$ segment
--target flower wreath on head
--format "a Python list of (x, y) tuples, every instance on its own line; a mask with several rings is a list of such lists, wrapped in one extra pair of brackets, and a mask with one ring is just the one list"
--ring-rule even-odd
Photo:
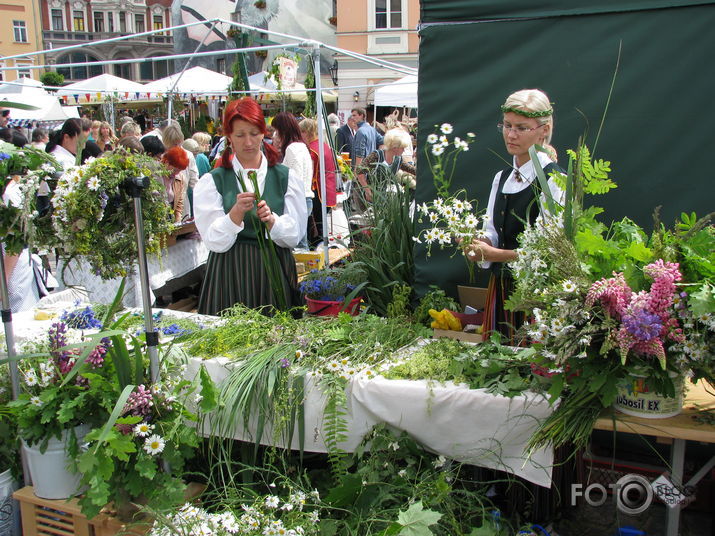
[(141, 203), (147, 253), (158, 254), (161, 248), (161, 236), (173, 232), (173, 226), (170, 219), (171, 210), (167, 203), (163, 186), (157, 179), (169, 173), (161, 164), (149, 156), (131, 153), (121, 148), (94, 159), (88, 159), (84, 165), (69, 169), (58, 182), (52, 201), (52, 223), (56, 236), (59, 255), (68, 260), (80, 256), (88, 262), (95, 273), (104, 279), (125, 276), (131, 269), (138, 255), (135, 232), (133, 228), (134, 214), (134, 202), (125, 186), (125, 181), (130, 178), (146, 176), (150, 178), (149, 186), (141, 190)]
[(0, 194), (4, 194), (16, 177), (20, 176), (17, 185), (22, 201), (19, 207), (0, 199), (0, 235), (7, 254), (18, 254), (28, 245), (43, 247), (48, 245), (51, 240), (48, 235), (52, 233), (48, 214), (39, 214), (37, 204), (37, 193), (44, 181), (51, 180), (62, 168), (52, 155), (31, 146), (20, 148), (5, 142), (0, 142)]
[(502, 113), (507, 113), (511, 112), (530, 118), (534, 118), (547, 117), (553, 115), (553, 110), (554, 109), (550, 108), (546, 110), (536, 111), (528, 111), (518, 108), (518, 107), (502, 105), (500, 109), (501, 109)]

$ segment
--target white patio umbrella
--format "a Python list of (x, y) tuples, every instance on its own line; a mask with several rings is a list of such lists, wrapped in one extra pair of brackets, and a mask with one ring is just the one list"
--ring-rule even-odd
[(71, 117), (78, 117), (76, 107), (63, 107), (56, 96), (50, 94), (43, 87), (41, 82), (28, 78), (22, 78), (15, 82), (0, 85), (0, 108), (3, 101), (15, 102), (34, 106), (36, 109), (32, 110), (12, 109), (11, 118), (14, 124), (25, 126), (33, 121), (48, 123), (60, 123)]
[[(70, 84), (57, 91), (58, 96), (66, 95), (71, 96), (77, 94), (84, 96), (88, 94), (92, 95), (92, 99), (101, 101), (105, 95), (113, 95), (116, 93), (120, 99), (136, 99), (136, 93), (146, 93), (145, 85), (106, 73)], [(101, 99), (96, 99), (97, 93), (101, 93)]]
[(417, 76), (408, 75), (392, 83), (379, 88), (375, 90), (374, 102), (375, 106), (390, 106), (418, 108), (417, 93)]
[(233, 81), (231, 77), (210, 70), (200, 66), (197, 66), (186, 70), (179, 79), (180, 74), (176, 74), (145, 84), (143, 91), (154, 93), (167, 93), (173, 88), (174, 94), (227, 94), (229, 84)]

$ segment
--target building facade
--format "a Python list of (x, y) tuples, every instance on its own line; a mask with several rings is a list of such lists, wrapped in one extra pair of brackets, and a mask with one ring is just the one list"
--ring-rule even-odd
[[(419, 0), (338, 0), (337, 5), (337, 46), (343, 49), (375, 57), (417, 69), (419, 44), (417, 30), (419, 19)], [(338, 55), (336, 59), (338, 67), (339, 95), (338, 107), (341, 112), (349, 111), (354, 106), (368, 107), (373, 104), (375, 87), (372, 85), (393, 81), (403, 77), (403, 74), (392, 71), (343, 55)]]
[[(169, 31), (91, 46), (96, 41), (171, 27), (171, 0), (39, 0), (41, 13), (44, 48), (50, 50), (73, 45), (89, 45), (74, 49), (47, 53), (47, 64), (61, 64), (102, 61), (114, 61), (128, 59), (167, 56), (174, 53), (173, 34)], [(56, 70), (64, 76), (66, 81), (73, 82), (106, 73), (143, 83), (158, 79), (174, 73), (174, 60), (163, 61), (140, 63), (117, 63), (92, 66), (60, 67)]]
[[(42, 50), (42, 38), (38, 0), (3, 0), (0, 4), (0, 57), (10, 56)], [(25, 58), (20, 58), (0, 61), (0, 67), (9, 69), (0, 71), (0, 81), (12, 81), (24, 77), (39, 79), (40, 73), (35, 69), (27, 68), (33, 65), (41, 64), (46, 60), (41, 56), (29, 56)]]

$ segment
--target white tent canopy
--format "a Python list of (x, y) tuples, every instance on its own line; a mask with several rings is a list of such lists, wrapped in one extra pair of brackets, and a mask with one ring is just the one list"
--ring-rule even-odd
[(142, 93), (146, 92), (144, 85), (139, 83), (109, 74), (102, 74), (97, 76), (73, 83), (65, 86), (57, 92), (58, 96), (101, 92), (103, 94), (115, 92), (121, 94), (129, 92), (133, 97), (138, 92)]
[(3, 100), (33, 105), (39, 109), (33, 110), (12, 109), (11, 118), (14, 122), (23, 121), (61, 122), (71, 117), (78, 117), (77, 107), (63, 107), (56, 96), (49, 94), (42, 86), (41, 82), (28, 78), (22, 78), (16, 82), (0, 85), (0, 107)]
[(417, 76), (408, 75), (392, 83), (375, 90), (374, 102), (375, 106), (398, 106), (416, 108), (418, 107), (417, 96)]
[[(184, 93), (203, 94), (207, 93), (214, 94), (227, 94), (229, 84), (233, 81), (231, 77), (207, 69), (200, 66), (197, 66), (186, 70), (183, 74), (179, 73), (145, 84), (142, 91), (154, 93), (166, 93), (173, 88), (175, 93), (181, 94)], [(174, 88), (176, 80), (180, 77), (178, 83)]]

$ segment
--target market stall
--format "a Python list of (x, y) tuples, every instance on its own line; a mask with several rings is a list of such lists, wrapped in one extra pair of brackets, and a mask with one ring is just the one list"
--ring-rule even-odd
[(34, 110), (13, 109), (11, 116), (11, 124), (23, 127), (27, 127), (33, 124), (46, 128), (53, 128), (71, 117), (78, 117), (77, 106), (62, 106), (57, 97), (46, 91), (40, 82), (30, 78), (21, 78), (18, 82), (0, 84), (0, 107), (2, 101), (8, 101), (29, 104), (38, 108)]

